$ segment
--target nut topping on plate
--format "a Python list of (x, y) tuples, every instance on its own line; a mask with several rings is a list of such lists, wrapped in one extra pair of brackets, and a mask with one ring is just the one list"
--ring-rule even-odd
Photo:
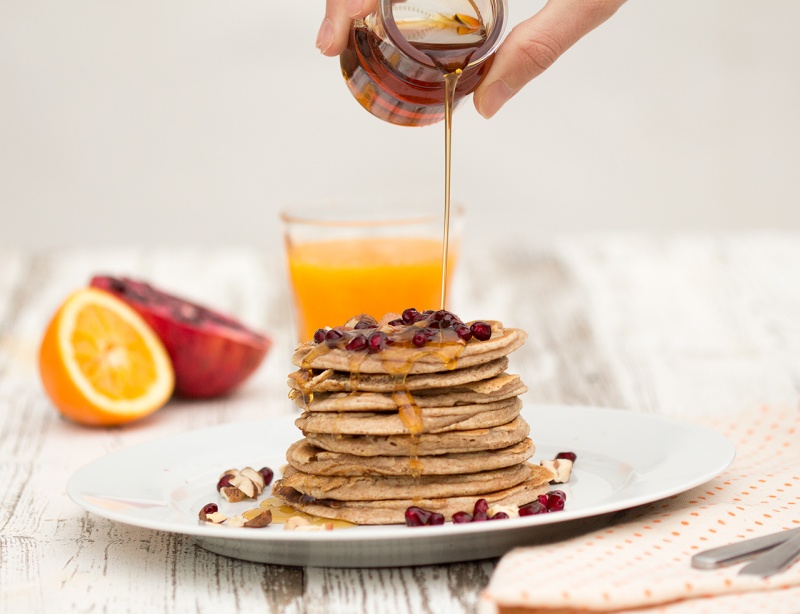
[(273, 471), (266, 466), (257, 471), (249, 466), (241, 470), (233, 469), (228, 469), (221, 474), (217, 485), (218, 490), (228, 502), (238, 502), (247, 498), (254, 499), (261, 495), (267, 485), (272, 481)]

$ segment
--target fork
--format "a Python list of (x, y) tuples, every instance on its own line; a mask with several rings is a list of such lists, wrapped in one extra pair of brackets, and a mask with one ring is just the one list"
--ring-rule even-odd
[(752, 562), (745, 566), (739, 571), (739, 575), (756, 575), (762, 577), (766, 577), (782, 572), (794, 563), (800, 556), (800, 527), (799, 527), (715, 548), (701, 552), (693, 556), (691, 562), (692, 566), (699, 569), (714, 569), (735, 564), (747, 560), (755, 558)]

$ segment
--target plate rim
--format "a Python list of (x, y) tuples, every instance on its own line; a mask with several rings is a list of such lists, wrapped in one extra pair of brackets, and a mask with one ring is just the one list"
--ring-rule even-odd
[[(317, 532), (266, 531), (210, 525), (201, 522), (196, 525), (158, 519), (152, 520), (94, 505), (83, 497), (92, 495), (79, 488), (83, 475), (118, 459), (153, 447), (157, 448), (185, 439), (200, 438), (224, 431), (248, 428), (278, 420), (295, 419), (296, 415), (286, 414), (254, 420), (220, 424), (157, 438), (118, 450), (86, 463), (72, 473), (66, 485), (66, 491), (71, 500), (86, 511), (111, 521), (146, 529), (186, 535), (195, 538), (228, 538), (235, 542), (298, 542), (321, 545), (334, 542), (345, 542), (413, 540), (451, 537), (527, 528), (589, 518), (620, 511), (643, 505), (685, 492), (707, 482), (722, 473), (735, 460), (736, 452), (734, 444), (722, 434), (707, 426), (666, 416), (625, 409), (584, 405), (538, 404), (525, 403), (522, 413), (529, 414), (540, 412), (595, 412), (596, 416), (612, 416), (616, 419), (661, 423), (709, 438), (720, 446), (718, 458), (707, 460), (708, 466), (691, 479), (653, 492), (576, 510), (567, 509), (558, 513), (516, 518), (510, 523), (447, 524), (410, 531), (404, 524), (363, 526), (345, 530)], [(555, 442), (537, 437), (534, 442), (538, 449), (540, 445), (549, 446)], [(162, 509), (170, 507), (166, 496), (162, 505), (153, 505)]]

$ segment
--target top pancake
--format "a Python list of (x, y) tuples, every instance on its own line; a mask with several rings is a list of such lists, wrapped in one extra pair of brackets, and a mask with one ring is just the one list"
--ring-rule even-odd
[(304, 369), (332, 369), (340, 371), (376, 374), (407, 375), (444, 372), (487, 363), (511, 353), (523, 344), (528, 334), (520, 329), (504, 328), (500, 323), (492, 322), (492, 338), (485, 341), (473, 339), (466, 343), (459, 341), (440, 346), (434, 343), (419, 348), (411, 346), (395, 347), (390, 346), (380, 352), (372, 353), (348, 351), (344, 348), (328, 347), (325, 342), (318, 344), (311, 342), (304, 343), (296, 350), (292, 360), (293, 364)]
[[(363, 373), (355, 374), (327, 369), (311, 373), (303, 368), (289, 375), (288, 385), (291, 389), (306, 393), (349, 392), (357, 390), (361, 392), (391, 393), (398, 388), (397, 376), (389, 374), (371, 374)], [(460, 386), (493, 378), (503, 373), (508, 368), (508, 359), (504, 356), (483, 364), (437, 373), (409, 375), (402, 379), (402, 389), (412, 391)]]

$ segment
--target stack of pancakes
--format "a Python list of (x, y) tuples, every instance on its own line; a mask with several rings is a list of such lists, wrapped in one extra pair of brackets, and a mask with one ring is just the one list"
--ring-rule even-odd
[[(518, 376), (506, 373), (508, 354), (522, 345), (527, 334), (492, 321), (492, 337), (484, 341), (444, 338), (420, 348), (400, 341), (374, 353), (347, 351), (343, 342), (358, 332), (344, 329), (346, 339), (337, 344), (307, 342), (296, 350), (292, 363), (301, 368), (289, 376), (290, 396), (305, 412), (295, 421), (305, 437), (288, 448), (285, 476), (274, 485), (273, 493), (295, 508), (314, 515), (362, 524), (403, 524), (405, 510), (412, 505), (444, 514), (448, 520), (456, 511), (471, 511), (477, 498), (486, 498), (490, 505), (522, 505), (547, 491), (552, 472), (527, 462), (535, 452), (527, 424), (519, 414), (523, 403), (518, 397), (527, 390)], [(378, 328), (391, 338), (404, 339), (403, 331), (384, 323)]]

